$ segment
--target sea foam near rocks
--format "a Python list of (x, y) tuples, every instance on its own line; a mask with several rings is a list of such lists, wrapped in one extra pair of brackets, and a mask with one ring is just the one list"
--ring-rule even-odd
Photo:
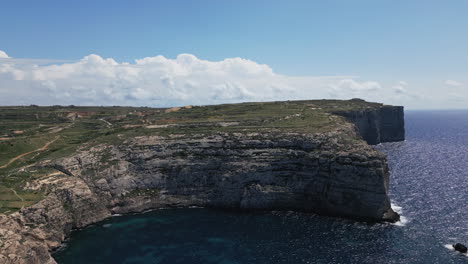
[(406, 217), (402, 215), (403, 211), (402, 207), (397, 205), (393, 203), (391, 203), (391, 207), (394, 211), (400, 215), (400, 220), (394, 223), (393, 224), (393, 225), (400, 226), (406, 226), (409, 221), (410, 220)]
[(444, 244), (443, 246), (448, 249), (452, 251), (455, 251), (459, 253), (468, 257), (468, 253), (463, 253), (456, 251), (452, 244)]

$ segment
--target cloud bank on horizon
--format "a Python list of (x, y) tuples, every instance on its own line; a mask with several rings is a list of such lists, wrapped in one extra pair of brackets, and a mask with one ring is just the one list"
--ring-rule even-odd
[[(366, 80), (351, 76), (290, 76), (277, 74), (267, 65), (240, 58), (228, 58), (221, 61), (213, 61), (203, 60), (189, 54), (180, 54), (174, 59), (169, 59), (162, 56), (149, 57), (138, 59), (133, 63), (119, 63), (111, 58), (104, 59), (98, 55), (92, 54), (84, 57), (78, 61), (70, 63), (40, 65), (33, 62), (28, 63), (8, 56), (6, 52), (0, 50), (0, 105), (26, 105), (30, 104), (49, 105), (59, 104), (64, 105), (121, 105), (166, 107), (192, 104), (199, 105), (253, 101), (295, 100), (308, 99), (341, 99), (362, 98), (367, 100), (402, 105), (410, 101), (427, 99), (423, 95), (410, 91), (406, 82), (401, 81), (387, 87), (376, 81)], [(463, 84), (452, 80), (447, 80), (444, 84), (455, 90), (462, 88)]]

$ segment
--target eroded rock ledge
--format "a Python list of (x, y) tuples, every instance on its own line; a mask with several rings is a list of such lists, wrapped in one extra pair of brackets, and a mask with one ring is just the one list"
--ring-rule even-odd
[[(140, 136), (127, 139), (120, 145), (102, 144), (91, 147), (84, 147), (71, 156), (58, 160), (41, 162), (35, 166), (60, 168), (61, 173), (28, 182), (28, 189), (42, 189), (48, 193), (47, 197), (38, 203), (10, 215), (0, 215), (0, 263), (55, 263), (49, 252), (59, 246), (73, 228), (81, 228), (104, 219), (115, 213), (141, 212), (150, 209), (167, 207), (194, 206), (251, 210), (296, 210), (373, 221), (398, 221), (398, 215), (392, 211), (388, 195), (389, 171), (385, 155), (375, 150), (358, 137), (358, 130), (369, 143), (402, 140), (404, 136), (402, 109), (386, 107), (373, 111), (346, 114), (340, 113), (357, 125), (346, 123), (329, 132), (313, 134), (305, 133), (276, 132), (244, 133), (216, 132), (209, 135), (201, 134), (172, 134), (165, 136)], [(366, 129), (363, 120), (367, 120), (372, 128)]]

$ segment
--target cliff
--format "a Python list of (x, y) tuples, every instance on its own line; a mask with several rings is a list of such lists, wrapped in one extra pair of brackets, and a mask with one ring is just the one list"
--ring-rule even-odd
[(337, 111), (333, 113), (346, 117), (344, 118), (356, 125), (359, 133), (366, 142), (373, 145), (385, 142), (403, 141), (405, 138), (403, 106), (388, 106), (386, 105), (379, 108), (373, 109), (356, 110), (346, 111)]
[[(105, 119), (109, 124), (101, 121), (93, 123), (101, 125), (102, 134), (81, 144), (67, 155), (48, 155), (25, 166), (17, 167), (24, 172), (47, 171), (42, 175), (31, 174), (22, 187), (23, 191), (44, 193), (45, 198), (32, 205), (23, 207), (19, 211), (0, 215), (0, 263), (55, 263), (49, 252), (59, 246), (73, 228), (81, 228), (117, 213), (139, 212), (156, 208), (197, 206), (243, 210), (296, 210), (370, 221), (397, 221), (399, 216), (392, 211), (388, 194), (389, 172), (386, 157), (363, 141), (359, 133), (370, 143), (397, 140), (404, 136), (402, 108), (360, 101), (321, 101), (282, 102), (217, 106), (198, 108), (160, 109), (137, 115), (144, 117), (135, 123), (134, 116), (118, 117), (114, 111)], [(73, 135), (64, 133), (60, 132), (62, 137)], [(95, 120), (101, 120), (102, 114)]]

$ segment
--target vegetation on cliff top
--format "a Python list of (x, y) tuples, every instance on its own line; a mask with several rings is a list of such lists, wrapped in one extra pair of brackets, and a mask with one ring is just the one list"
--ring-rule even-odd
[(156, 135), (165, 136), (176, 134), (185, 136), (206, 135), (218, 132), (237, 133), (259, 132), (270, 133), (274, 132), (321, 133), (333, 130), (344, 122), (343, 118), (332, 113), (339, 111), (370, 109), (382, 106), (382, 104), (370, 103), (357, 99), (344, 101), (336, 100), (316, 100), (231, 104), (204, 106), (191, 106), (168, 108), (124, 107), (91, 107), (57, 106), (44, 107), (34, 106), (0, 107), (0, 212), (12, 212), (36, 202), (43, 197), (43, 193), (23, 190), (24, 185), (32, 179), (43, 177), (53, 173), (53, 169), (28, 166), (43, 160), (51, 160), (71, 154), (79, 147), (87, 144), (91, 146), (101, 143), (118, 144), (128, 138), (145, 135)]

